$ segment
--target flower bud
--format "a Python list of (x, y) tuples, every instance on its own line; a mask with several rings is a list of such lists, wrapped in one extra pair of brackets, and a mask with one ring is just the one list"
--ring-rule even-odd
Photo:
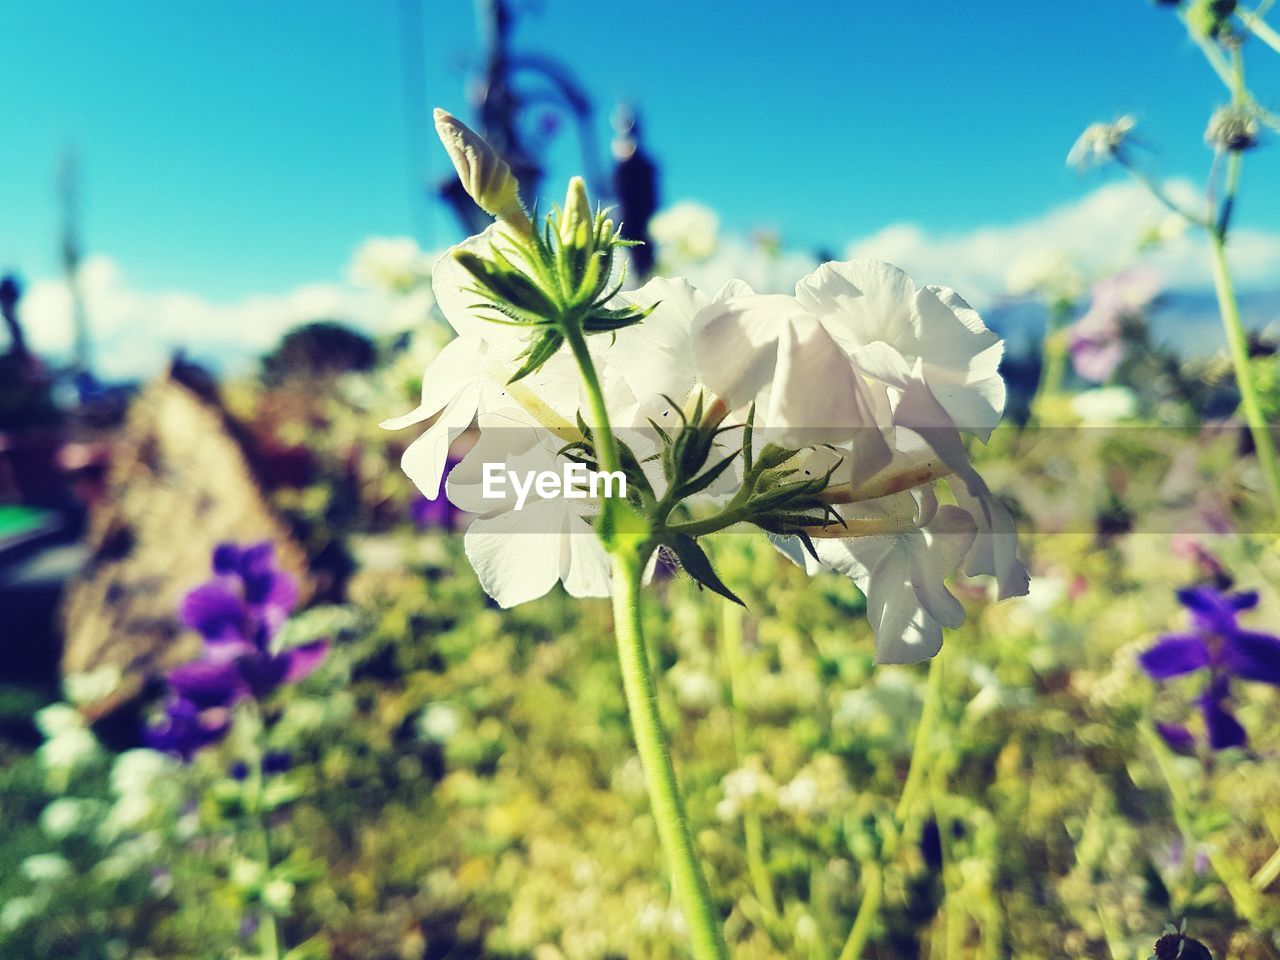
[(590, 244), (594, 234), (594, 217), (587, 194), (584, 180), (578, 176), (573, 176), (569, 182), (559, 232), (562, 245), (568, 247), (586, 247)]
[(1242, 152), (1258, 145), (1259, 125), (1256, 117), (1248, 108), (1236, 105), (1226, 105), (1218, 108), (1213, 114), (1206, 129), (1205, 136), (1206, 143), (1216, 150)]
[(481, 209), (525, 233), (532, 231), (532, 224), (520, 201), (517, 182), (509, 166), (485, 140), (446, 111), (438, 108), (433, 112), (436, 131), (450, 158), (465, 190)]

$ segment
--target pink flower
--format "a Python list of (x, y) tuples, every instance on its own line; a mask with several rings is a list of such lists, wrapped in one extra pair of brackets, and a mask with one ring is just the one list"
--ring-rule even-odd
[(1100, 383), (1108, 380), (1124, 357), (1123, 322), (1140, 316), (1162, 289), (1162, 278), (1153, 270), (1135, 268), (1114, 275), (1098, 282), (1092, 288), (1092, 303), (1088, 311), (1069, 328), (1071, 353), (1074, 367), (1078, 375), (1087, 380)]

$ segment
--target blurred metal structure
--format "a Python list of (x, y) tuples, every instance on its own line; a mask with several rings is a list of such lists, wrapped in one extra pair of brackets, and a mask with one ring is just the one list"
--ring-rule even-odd
[[(635, 114), (626, 108), (621, 112), (628, 118), (615, 143), (616, 167), (608, 178), (602, 170), (592, 101), (569, 68), (554, 58), (542, 54), (513, 52), (512, 37), (516, 16), (510, 0), (477, 0), (477, 16), (486, 51), (474, 94), (478, 131), (501, 153), (520, 182), (522, 195), (529, 202), (538, 197), (545, 172), (537, 139), (551, 135), (556, 115), (567, 115), (576, 130), (584, 176), (594, 196), (615, 199), (620, 203), (625, 235), (633, 239), (646, 239), (648, 222), (656, 205), (656, 165), (639, 147)], [(468, 235), (482, 231), (491, 219), (476, 207), (452, 172), (437, 190)], [(543, 129), (531, 132), (526, 123), (534, 110), (545, 110)], [(652, 253), (632, 254), (641, 275), (652, 265)]]
[(648, 275), (654, 266), (654, 252), (647, 228), (658, 206), (658, 187), (657, 166), (641, 145), (639, 116), (631, 106), (622, 104), (614, 111), (613, 124), (615, 132), (612, 148), (615, 164), (613, 175), (613, 191), (618, 203), (622, 234), (629, 240), (639, 241), (642, 245), (630, 249), (631, 262), (638, 279)]
[(3, 319), (10, 336), (9, 355), (19, 360), (27, 358), (29, 354), (24, 334), (17, 317), (17, 306), (22, 294), (21, 284), (16, 274), (6, 274), (0, 281), (0, 315)]

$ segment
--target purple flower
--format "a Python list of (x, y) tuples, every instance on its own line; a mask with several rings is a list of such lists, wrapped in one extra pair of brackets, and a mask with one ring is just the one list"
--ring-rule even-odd
[(442, 493), (437, 499), (431, 500), (416, 492), (409, 506), (410, 519), (419, 530), (434, 529), (452, 531), (458, 510)]
[[(174, 668), (167, 677), (173, 696), (167, 708), (167, 721), (147, 736), (153, 747), (175, 753), (188, 760), (196, 750), (223, 737), (229, 727), (226, 712), (243, 698), (263, 699), (279, 686), (301, 680), (321, 665), (329, 650), (329, 640), (318, 640), (276, 652), (272, 642), (298, 600), (295, 581), (275, 565), (273, 544), (266, 542), (243, 547), (224, 543), (215, 548), (212, 561), (214, 578), (190, 591), (180, 608), (183, 622), (200, 633), (206, 643), (203, 657)], [(212, 726), (206, 721), (210, 715), (222, 718)]]
[(158, 726), (148, 729), (145, 740), (155, 750), (178, 755), (183, 760), (189, 762), (197, 751), (204, 747), (218, 742), (224, 738), (230, 729), (229, 715), (225, 709), (202, 710), (194, 704), (180, 697), (174, 697), (166, 706), (165, 720)]
[(233, 544), (221, 544), (215, 548), (212, 562), (214, 578), (191, 591), (184, 600), (181, 610), (183, 623), (201, 633), (212, 656), (232, 656), (246, 648), (265, 649), (297, 603), (297, 587), (291, 576), (275, 567), (273, 544), (264, 542), (243, 548)]
[[(447, 532), (454, 530), (460, 511), (448, 499), (442, 487), (435, 499), (430, 499), (415, 490), (409, 505), (409, 517), (416, 527), (423, 530), (430, 529), (441, 529)], [(451, 471), (461, 461), (450, 455), (446, 459), (442, 480), (446, 479)]]
[[(1237, 615), (1258, 605), (1258, 594), (1252, 591), (1227, 594), (1209, 587), (1199, 586), (1178, 591), (1178, 599), (1189, 612), (1190, 632), (1164, 636), (1152, 647), (1139, 656), (1139, 664), (1153, 679), (1160, 680), (1204, 670), (1208, 671), (1208, 681), (1198, 700), (1210, 746), (1215, 750), (1245, 745), (1248, 736), (1230, 709), (1232, 680), (1248, 680), (1280, 686), (1280, 637), (1244, 629), (1237, 622)], [(1191, 752), (1194, 741), (1189, 730), (1184, 726), (1157, 724), (1157, 730), (1170, 747), (1180, 752)]]
[(1093, 301), (1089, 309), (1069, 330), (1072, 361), (1077, 374), (1087, 380), (1100, 383), (1107, 381), (1124, 357), (1123, 323), (1140, 315), (1159, 294), (1162, 284), (1160, 276), (1153, 271), (1137, 269), (1119, 273), (1096, 283), (1092, 290)]

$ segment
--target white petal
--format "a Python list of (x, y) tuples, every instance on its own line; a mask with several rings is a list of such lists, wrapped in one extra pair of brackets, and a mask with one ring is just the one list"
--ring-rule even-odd
[(694, 338), (694, 356), (700, 379), (715, 394), (726, 401), (732, 410), (747, 406), (773, 378), (777, 357), (777, 341), (786, 318), (801, 312), (792, 298), (779, 295), (762, 295), (735, 298), (708, 306), (699, 316), (699, 327)]
[[(604, 352), (607, 363), (618, 370), (641, 403), (667, 395), (680, 404), (692, 389), (696, 379), (693, 344), (693, 320), (710, 301), (706, 295), (684, 280), (655, 278), (636, 291), (621, 294), (618, 299), (643, 307), (656, 306), (641, 323), (622, 329)], [(610, 343), (607, 337), (595, 337), (597, 343)]]
[(594, 529), (579, 516), (566, 515), (564, 532), (562, 536), (561, 575), (566, 592), (575, 597), (606, 597), (611, 595), (611, 574), (609, 557)]
[(395, 430), (426, 420), (441, 410), (463, 390), (484, 377), (487, 363), (487, 353), (484, 342), (474, 337), (459, 337), (447, 343), (427, 367), (423, 374), (421, 403), (408, 414), (383, 420), (379, 425), (384, 429)]
[(865, 384), (855, 371), (848, 357), (819, 323), (806, 317), (784, 322), (778, 347), (776, 372), (770, 394), (768, 424), (771, 431), (780, 431), (773, 441), (789, 446), (838, 443), (853, 439), (867, 445), (885, 442), (871, 414), (872, 402)]
[(455, 397), (425, 432), (407, 447), (401, 459), (401, 468), (426, 498), (434, 500), (438, 497), (450, 445), (457, 436), (467, 428), (475, 417), (479, 390), (473, 387), (465, 389)]
[(997, 585), (997, 598), (1001, 600), (1026, 595), (1029, 590), (1029, 574), (1019, 555), (1019, 545), (1013, 518), (1002, 502), (994, 495), (976, 472), (970, 472), (951, 485), (952, 492), (960, 506), (967, 510), (976, 521), (978, 532), (965, 567), (968, 576), (989, 575), (995, 577)]
[(897, 267), (878, 259), (825, 263), (797, 284), (796, 294), (801, 303), (824, 317), (823, 321), (837, 341), (850, 350), (883, 340), (906, 355), (917, 340), (917, 330), (912, 313), (912, 302), (916, 291), (910, 277)]
[(468, 527), (464, 540), (465, 551), (483, 588), (504, 609), (541, 597), (553, 587), (560, 577), (563, 535), (554, 513), (563, 507), (551, 501), (540, 501), (519, 512), (513, 511), (475, 521)]

